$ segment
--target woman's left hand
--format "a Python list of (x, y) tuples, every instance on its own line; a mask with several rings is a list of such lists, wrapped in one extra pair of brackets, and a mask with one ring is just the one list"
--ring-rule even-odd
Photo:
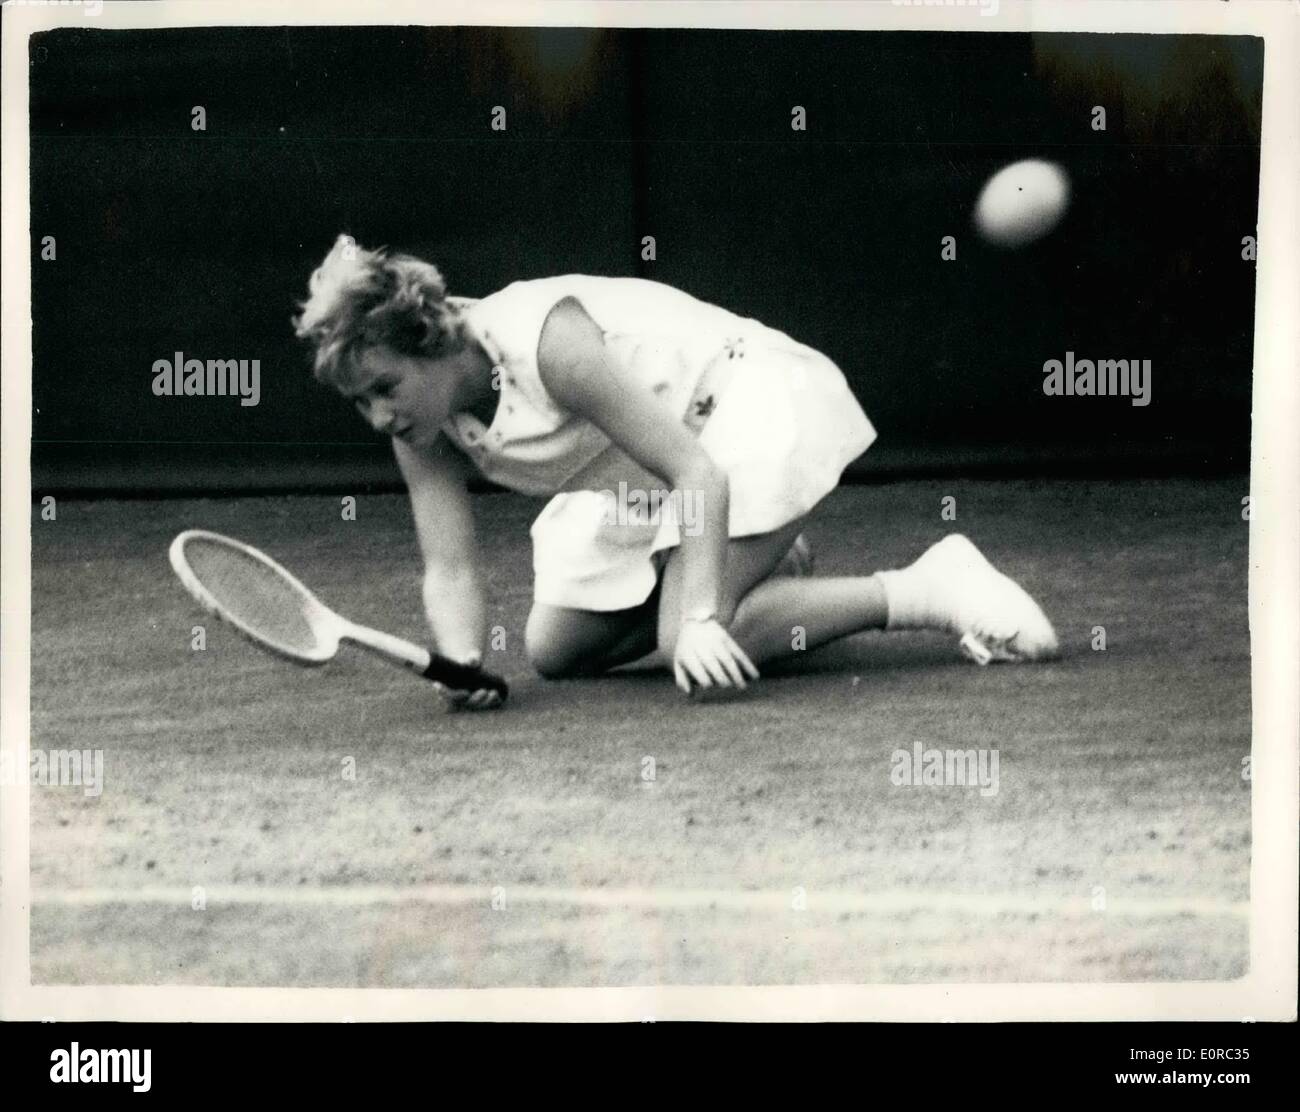
[(746, 688), (745, 674), (756, 681), (760, 672), (717, 620), (709, 619), (705, 621), (684, 621), (679, 631), (673, 655), (673, 668), (677, 686), (689, 696), (693, 684), (701, 688), (726, 687)]

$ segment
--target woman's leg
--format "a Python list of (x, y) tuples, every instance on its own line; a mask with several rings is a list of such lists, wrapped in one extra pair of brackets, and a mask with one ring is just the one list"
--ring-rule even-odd
[[(789, 551), (806, 520), (802, 518), (770, 533), (730, 541), (721, 593), (719, 619), (755, 663), (784, 656), (799, 648), (812, 648), (848, 634), (884, 627), (888, 615), (883, 587), (875, 577), (803, 578), (772, 577), (772, 573)], [(662, 580), (659, 605), (658, 645), (670, 657), (679, 631), (682, 560), (679, 548), (670, 555)]]
[(655, 649), (656, 592), (638, 608), (608, 612), (589, 611), (535, 603), (528, 617), (525, 633), (526, 652), (531, 663), (542, 676), (550, 679), (598, 675), (616, 666), (639, 659)]
[[(846, 635), (873, 629), (942, 631), (961, 635), (961, 650), (979, 664), (1048, 659), (1059, 652), (1056, 634), (1042, 609), (1022, 587), (996, 569), (966, 537), (954, 533), (931, 547), (908, 567), (859, 577), (817, 578), (770, 577), (771, 570), (783, 557), (801, 522), (769, 534), (735, 540), (730, 544), (719, 618), (754, 663), (780, 658), (800, 649), (811, 649)], [(662, 577), (658, 645), (671, 658), (678, 632), (682, 573), (680, 552), (673, 553)]]
[[(650, 654), (671, 634), (670, 649), (675, 640), (676, 618), (680, 609), (679, 591), (680, 555), (675, 549), (669, 556), (664, 574), (654, 593), (637, 608), (610, 612), (589, 611), (535, 603), (528, 619), (525, 635), (526, 650), (531, 663), (547, 679), (597, 675)], [(770, 534), (730, 541), (721, 592), (723, 603), (720, 618), (729, 618), (738, 603), (756, 584), (780, 569), (805, 521), (801, 518)], [(805, 551), (789, 562), (793, 571), (808, 561)], [(671, 592), (673, 602), (667, 607), (660, 604), (665, 591)], [(660, 627), (671, 616), (673, 628), (671, 632)]]
[[(931, 629), (963, 634), (963, 651), (983, 664), (991, 660), (1022, 661), (1049, 658), (1058, 652), (1056, 633), (1038, 605), (1020, 586), (996, 570), (967, 539), (955, 534), (936, 544), (908, 568), (857, 577), (792, 578), (773, 575), (805, 523), (802, 518), (770, 533), (730, 541), (720, 594), (719, 620), (756, 664), (817, 647), (843, 636), (874, 629)], [(648, 654), (657, 647), (670, 659), (677, 640), (681, 608), (682, 558), (680, 548), (670, 553), (657, 591), (638, 608), (608, 614), (537, 605), (530, 615), (526, 637), (530, 659), (544, 676), (595, 675)]]

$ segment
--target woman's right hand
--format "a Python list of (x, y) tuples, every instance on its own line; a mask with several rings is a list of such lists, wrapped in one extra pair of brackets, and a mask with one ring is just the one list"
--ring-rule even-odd
[(473, 691), (452, 689), (435, 682), (434, 686), (451, 710), (489, 710), (503, 706), (504, 698), (497, 689), (481, 688)]
[[(502, 706), (506, 698), (504, 681), (490, 673), (480, 671), (486, 686), (454, 687), (443, 681), (433, 681), (433, 685), (450, 710), (489, 710)], [(481, 657), (475, 652), (456, 662), (468, 668), (481, 669)]]

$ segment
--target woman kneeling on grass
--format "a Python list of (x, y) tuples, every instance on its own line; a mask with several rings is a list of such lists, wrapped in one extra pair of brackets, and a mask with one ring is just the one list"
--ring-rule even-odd
[[(342, 235), (312, 278), (295, 331), (315, 346), (315, 373), (353, 401), (374, 429), (389, 436), (409, 490), (425, 566), (423, 600), (437, 649), (454, 660), (479, 666), (486, 637), (486, 612), (466, 481), (473, 470), (502, 487), (551, 499), (531, 527), (536, 587), (524, 639), (529, 660), (544, 677), (592, 676), (661, 649), (680, 689), (744, 687), (760, 675), (755, 665), (791, 653), (793, 626), (803, 627), (806, 649), (864, 630), (936, 629), (958, 634), (963, 651), (977, 662), (1038, 660), (1055, 652), (1057, 640), (1048, 619), (1025, 591), (994, 568), (965, 536), (949, 535), (905, 569), (858, 577), (809, 578), (810, 554), (801, 533), (809, 513), (836, 486), (845, 466), (872, 444), (875, 432), (833, 361), (778, 331), (659, 283), (640, 279), (571, 275), (516, 282), (481, 300), (452, 297), (435, 266), (410, 256), (362, 249)], [(486, 689), (451, 696), (461, 706), (494, 706), (498, 696)]]

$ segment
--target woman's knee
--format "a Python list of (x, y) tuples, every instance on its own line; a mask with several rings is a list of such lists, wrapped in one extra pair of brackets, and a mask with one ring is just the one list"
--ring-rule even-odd
[(531, 664), (543, 677), (551, 679), (598, 675), (612, 667), (638, 658), (653, 650), (652, 631), (646, 620), (653, 621), (653, 613), (644, 607), (621, 611), (601, 612), (574, 610), (537, 604), (531, 612), (525, 628), (525, 652)]
[(579, 667), (580, 659), (575, 640), (564, 628), (564, 624), (545, 608), (534, 607), (527, 620), (524, 639), (526, 656), (533, 668), (544, 678), (557, 679), (575, 675)]

